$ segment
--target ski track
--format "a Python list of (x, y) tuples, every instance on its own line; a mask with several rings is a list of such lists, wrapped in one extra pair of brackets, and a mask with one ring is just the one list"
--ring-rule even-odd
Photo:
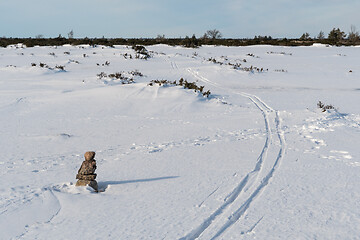
[[(193, 240), (199, 238), (212, 224), (227, 209), (244, 193), (244, 189), (251, 189), (250, 195), (242, 204), (226, 221), (222, 226), (211, 239), (216, 239), (223, 235), (223, 233), (237, 222), (244, 215), (251, 205), (260, 195), (264, 191), (280, 164), (284, 156), (286, 146), (284, 132), (281, 130), (282, 120), (278, 111), (274, 110), (257, 96), (243, 92), (237, 92), (233, 90), (225, 88), (218, 84), (213, 82), (202, 76), (191, 68), (187, 68), (186, 71), (199, 80), (213, 86), (223, 90), (230, 91), (235, 94), (248, 98), (262, 114), (264, 120), (266, 137), (264, 145), (257, 159), (254, 169), (247, 174), (224, 200), (224, 203), (218, 208), (196, 228), (184, 237), (179, 240)], [(245, 137), (248, 135), (261, 134), (262, 130), (251, 133), (239, 131), (220, 135), (218, 134), (212, 137), (202, 137), (175, 142), (171, 142), (159, 144), (152, 143), (143, 145), (138, 145), (134, 146), (119, 155), (128, 154), (133, 151), (144, 151), (149, 153), (153, 153), (177, 146), (192, 145), (199, 145), (218, 141), (224, 138), (235, 137), (236, 139)], [(259, 181), (265, 160), (268, 161), (267, 157), (272, 141), (273, 135), (276, 135), (279, 140), (280, 148), (274, 163), (263, 179)], [(57, 202), (58, 209), (47, 221), (40, 223), (34, 223), (33, 227), (38, 224), (45, 224), (49, 223), (58, 215), (61, 210), (61, 204), (59, 200), (53, 192), (51, 187), (43, 187), (41, 190), (42, 193), (49, 191), (51, 198)], [(251, 233), (264, 217), (264, 215), (246, 231), (242, 231), (241, 234), (247, 233)], [(170, 64), (173, 70), (182, 71), (177, 66), (176, 62), (166, 59)], [(205, 198), (199, 205), (200, 206), (220, 188), (218, 187)], [(112, 151), (121, 146), (116, 146), (106, 149), (97, 151), (102, 152)], [(275, 132), (272, 132), (270, 121), (276, 123)], [(28, 229), (16, 238), (24, 237), (30, 229)], [(63, 157), (63, 155), (54, 155), (50, 157)], [(15, 202), (7, 202), (5, 207)], [(24, 99), (19, 99), (17, 104)], [(77, 156), (75, 153), (71, 156)], [(40, 159), (44, 157), (34, 158)], [(7, 211), (3, 211), (1, 214)]]
[[(228, 196), (223, 204), (197, 227), (184, 237), (180, 238), (180, 240), (193, 240), (199, 238), (223, 212), (232, 205), (233, 202), (239, 198), (245, 188), (249, 188), (253, 185), (258, 184), (251, 194), (243, 203), (228, 219), (225, 223), (216, 233), (211, 239), (213, 240), (218, 238), (244, 215), (250, 206), (259, 196), (264, 190), (273, 176), (281, 161), (285, 153), (285, 140), (284, 133), (281, 129), (282, 120), (278, 111), (274, 110), (257, 96), (247, 93), (230, 90), (231, 92), (248, 98), (261, 112), (264, 118), (266, 134), (266, 138), (264, 146), (258, 158), (254, 169), (245, 176), (236, 187)], [(262, 169), (264, 161), (267, 161), (267, 153), (270, 147), (272, 135), (276, 135), (279, 140), (280, 145), (280, 149), (277, 155), (274, 163), (271, 169), (259, 183), (260, 173)], [(209, 80), (190, 68), (185, 69), (192, 75), (199, 80), (221, 89), (225, 90), (229, 90)], [(275, 122), (276, 128), (276, 132), (272, 134), (269, 118), (275, 113), (275, 115), (272, 120)], [(252, 226), (247, 232), (252, 232), (254, 229), (263, 218), (263, 216), (259, 221)]]
[[(61, 210), (61, 204), (59, 200), (53, 192), (52, 187), (50, 186), (48, 187), (46, 187), (42, 188), (42, 192), (49, 191), (52, 198), (56, 200), (58, 206), (57, 210), (47, 221), (41, 222), (37, 222), (31, 226), (31, 225), (28, 227), (35, 227), (39, 225), (45, 224), (49, 224), (59, 213)], [(18, 239), (23, 238), (31, 229), (32, 228), (27, 228), (26, 231), (16, 238)]]
[[(28, 219), (30, 216), (28, 212), (24, 212), (23, 210), (29, 208), (34, 207), (33, 203), (37, 206), (38, 202), (41, 201), (41, 206), (50, 210), (48, 207), (54, 207), (55, 212), (47, 216), (45, 221), (43, 216), (38, 217), (38, 219), (27, 222), (26, 221), (26, 225), (20, 225), (25, 223), (20, 220), (18, 227), (22, 227), (25, 229), (14, 238), (16, 239), (20, 239), (24, 237), (28, 232), (40, 225), (50, 223), (59, 213), (61, 209), (61, 204), (59, 200), (53, 192), (51, 186), (44, 187), (40, 189), (29, 189), (29, 186), (21, 186), (16, 188), (16, 190), (22, 190), (20, 195), (13, 196), (15, 199), (9, 199), (5, 205), (5, 207), (8, 209), (0, 213), (0, 216), (6, 213), (10, 215), (18, 215), (19, 219), (23, 218)], [(20, 216), (19, 213), (26, 214)], [(51, 205), (52, 202), (56, 205)], [(15, 188), (12, 189), (15, 190)]]
[(245, 201), (243, 205), (232, 214), (228, 220), (220, 229), (214, 236), (211, 240), (217, 239), (220, 236), (230, 227), (239, 220), (241, 216), (243, 216), (246, 211), (250, 206), (250, 205), (268, 184), (271, 178), (273, 177), (274, 173), (278, 167), (284, 155), (285, 151), (285, 142), (284, 135), (282, 131), (280, 131), (280, 125), (281, 121), (278, 112), (276, 112), (276, 120), (275, 118), (276, 124), (277, 134), (280, 141), (280, 149), (274, 164), (270, 171), (268, 173), (263, 179), (260, 184), (247, 200)]
[(213, 195), (220, 187), (219, 185), (213, 192), (211, 192), (200, 204), (199, 203), (197, 207), (201, 207), (207, 199)]
[(241, 236), (242, 235), (246, 234), (244, 233), (249, 234), (253, 232), (253, 231), (256, 227), (261, 221), (264, 217), (261, 217), (249, 230), (245, 232), (241, 232)]

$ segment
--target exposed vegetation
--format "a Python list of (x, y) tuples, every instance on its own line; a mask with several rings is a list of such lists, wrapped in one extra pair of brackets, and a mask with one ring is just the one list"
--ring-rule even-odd
[(305, 34), (301, 34), (303, 35), (298, 39), (304, 41), (312, 39), (310, 38), (310, 34), (308, 33), (303, 33)]
[(99, 79), (112, 80), (117, 80), (122, 84), (130, 84), (135, 82), (134, 77), (137, 76), (142, 77), (144, 76), (140, 71), (136, 70), (133, 71), (125, 72), (124, 71), (108, 74), (104, 72), (97, 74), (97, 76)]
[(208, 90), (204, 92), (204, 86), (197, 86), (195, 82), (188, 82), (188, 81), (181, 78), (178, 83), (175, 79), (175, 81), (161, 80), (153, 80), (147, 85), (152, 86), (156, 84), (157, 84), (160, 86), (181, 86), (185, 88), (183, 89), (192, 89), (196, 92), (203, 95), (203, 96), (208, 98), (211, 93), (210, 90)]
[(242, 46), (257, 45), (262, 44), (280, 46), (309, 46), (315, 43), (343, 45), (349, 45), (360, 44), (360, 41), (352, 42), (346, 39), (335, 43), (331, 40), (327, 39), (310, 39), (305, 41), (301, 41), (298, 39), (290, 39), (282, 38), (284, 39), (256, 38), (252, 39), (230, 39), (232, 38), (225, 39), (197, 38), (196, 39), (190, 38), (168, 38), (159, 40), (154, 38), (140, 39), (125, 39), (121, 38), (111, 39), (92, 39), (86, 38), (82, 39), (52, 38), (41, 39), (31, 38), (0, 38), (0, 47), (6, 47), (10, 45), (14, 45), (22, 42), (26, 47), (41, 46), (61, 46), (66, 44), (77, 45), (88, 44), (92, 46), (101, 45), (107, 46), (122, 45), (143, 45), (145, 46), (159, 44), (165, 44), (173, 46), (181, 45), (182, 46), (195, 48), (204, 45)]
[(338, 27), (337, 29), (333, 28), (333, 30), (329, 33), (328, 38), (329, 41), (333, 44), (341, 43), (345, 38), (346, 36), (345, 32), (341, 31)]
[(151, 56), (148, 51), (144, 46), (140, 45), (136, 45), (132, 46), (132, 49), (136, 52), (135, 57), (137, 59), (143, 59), (147, 60), (147, 59), (151, 58)]
[(348, 35), (348, 38), (351, 43), (355, 44), (359, 42), (360, 42), (360, 35), (358, 31), (356, 31), (356, 27), (353, 25), (352, 24), (350, 31)]
[(106, 62), (102, 64), (96, 63), (98, 67), (99, 66), (109, 66), (110, 64), (110, 62), (108, 61), (104, 61)]
[(217, 39), (221, 39), (222, 37), (222, 35), (220, 31), (216, 29), (212, 29), (214, 30), (209, 30), (204, 34), (204, 38)]
[(200, 46), (201, 46), (201, 42), (199, 38), (198, 40), (194, 34), (190, 39), (187, 35), (184, 40), (182, 40), (180, 45), (184, 46), (185, 47), (192, 48), (196, 48)]
[(273, 71), (277, 72), (281, 72), (284, 73), (289, 71), (282, 69), (276, 69)]
[(143, 77), (144, 75), (138, 70), (136, 69), (132, 71), (127, 72), (130, 74), (134, 76), (136, 76)]
[(318, 108), (322, 109), (322, 112), (324, 112), (329, 109), (335, 109), (335, 108), (334, 106), (330, 104), (331, 105), (326, 105), (320, 101), (317, 103)]
[[(62, 71), (66, 71), (65, 68), (65, 66), (61, 65), (57, 65), (54, 67), (53, 68), (44, 63), (40, 62), (39, 65), (39, 67), (44, 68), (46, 68), (50, 70), (53, 70), (57, 69)], [(32, 68), (33, 67), (35, 67), (38, 65), (35, 63), (31, 63)]]
[[(212, 57), (211, 57), (206, 60), (215, 64), (223, 65), (227, 65), (232, 66), (233, 69), (239, 70), (251, 73), (255, 73), (255, 72), (259, 73), (263, 72), (267, 72), (268, 70), (261, 67), (252, 66), (252, 65), (248, 67), (244, 66), (243, 67), (241, 63), (236, 63), (226, 62), (228, 59), (224, 56), (222, 56), (222, 57), (225, 62), (223, 62), (219, 61)], [(258, 58), (260, 57), (253, 55), (255, 54), (247, 54), (247, 56), (256, 57), (254, 58)], [(243, 59), (242, 62), (247, 62), (246, 59)]]
[(267, 54), (272, 54), (283, 55), (287, 55), (292, 56), (292, 53), (281, 52), (277, 52), (269, 51), (271, 52), (267, 52)]
[(251, 65), (250, 67), (241, 67), (241, 66), (237, 68), (234, 67), (234, 69), (236, 69), (252, 73), (258, 72), (258, 73), (262, 72), (266, 72), (269, 70), (267, 69), (256, 67)]
[[(115, 45), (123, 45), (134, 46), (134, 50), (141, 52), (137, 52), (139, 58), (143, 57), (145, 59), (151, 57), (147, 51), (143, 51), (139, 48), (149, 45), (160, 44), (165, 44), (175, 46), (182, 45), (182, 46), (195, 48), (204, 45), (242, 46), (265, 44), (270, 45), (293, 46), (307, 46), (316, 43), (340, 45), (349, 45), (360, 44), (360, 38), (359, 33), (352, 24), (348, 35), (343, 31), (338, 28), (332, 28), (326, 39), (326, 34), (321, 30), (316, 37), (311, 38), (309, 33), (304, 33), (298, 38), (291, 39), (283, 38), (274, 39), (270, 36), (256, 36), (252, 39), (246, 38), (240, 39), (242, 38), (224, 38), (219, 30), (215, 29), (207, 31), (202, 37), (198, 38), (193, 34), (192, 37), (178, 38), (166, 38), (165, 35), (159, 35), (155, 38), (86, 38), (73, 38), (74, 33), (71, 30), (68, 34), (68, 38), (63, 37), (60, 35), (55, 38), (44, 38), (44, 36), (40, 34), (33, 38), (8, 38), (4, 37), (0, 38), (0, 47), (4, 47), (21, 43), (26, 47), (41, 46), (60, 46), (65, 44), (78, 45), (87, 44), (95, 47), (98, 45), (113, 47)], [(16, 47), (21, 48), (21, 46)]]

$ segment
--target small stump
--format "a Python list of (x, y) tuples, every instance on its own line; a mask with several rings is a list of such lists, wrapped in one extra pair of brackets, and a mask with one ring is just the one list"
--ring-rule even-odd
[(96, 191), (98, 191), (98, 185), (96, 179), (95, 181), (97, 174), (95, 173), (96, 167), (96, 160), (94, 159), (95, 155), (95, 152), (89, 151), (84, 154), (85, 160), (86, 161), (83, 161), (81, 166), (79, 170), (78, 169), (78, 174), (76, 175), (76, 179), (78, 179), (76, 186), (87, 186), (87, 185), (91, 187)]

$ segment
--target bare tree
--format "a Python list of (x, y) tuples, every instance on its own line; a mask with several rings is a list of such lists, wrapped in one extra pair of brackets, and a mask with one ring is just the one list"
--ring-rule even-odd
[(358, 31), (356, 31), (356, 27), (353, 25), (351, 25), (350, 31), (348, 37), (349, 41), (353, 43), (354, 43), (360, 40), (360, 36)]
[(220, 31), (216, 29), (212, 29), (214, 30), (209, 30), (204, 34), (204, 38), (207, 38), (218, 39), (222, 38), (222, 35)]
[(74, 37), (74, 33), (72, 29), (68, 34), (68, 38), (71, 39), (75, 38)]
[(165, 35), (164, 34), (160, 35), (162, 34), (158, 34), (156, 38), (158, 40), (164, 40), (165, 39)]
[(323, 31), (320, 31), (317, 37), (317, 39), (321, 40), (325, 39), (325, 36)]

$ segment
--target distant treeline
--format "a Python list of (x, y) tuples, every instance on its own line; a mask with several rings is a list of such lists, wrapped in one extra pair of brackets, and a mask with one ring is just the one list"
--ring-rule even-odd
[(342, 46), (341, 45), (347, 46), (360, 44), (360, 41), (350, 41), (346, 39), (339, 41), (335, 41), (332, 39), (289, 39), (285, 38), (281, 39), (275, 39), (266, 36), (264, 37), (259, 36), (252, 39), (242, 39), (220, 38), (198, 38), (194, 37), (178, 38), (101, 38), (66, 38), (62, 37), (52, 38), (0, 38), (0, 47), (8, 47), (6, 46), (22, 43), (28, 47), (39, 46), (60, 46), (65, 44), (76, 45), (81, 45), (85, 44), (92, 45), (103, 45), (107, 46), (122, 45), (146, 45), (165, 44), (175, 46), (181, 46), (195, 48), (204, 45), (240, 46), (257, 45), (298, 46), (307, 46), (318, 43)]

